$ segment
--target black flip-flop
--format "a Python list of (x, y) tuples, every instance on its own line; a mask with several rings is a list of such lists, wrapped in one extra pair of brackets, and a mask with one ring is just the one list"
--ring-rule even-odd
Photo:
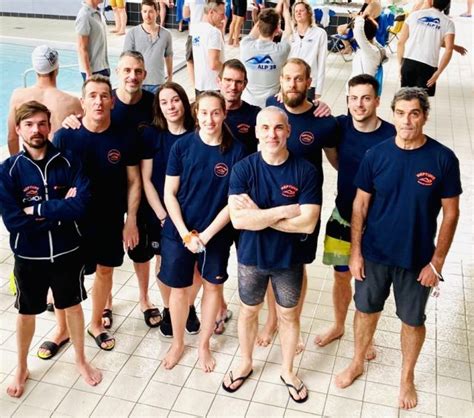
[[(94, 340), (97, 346), (101, 349), (105, 351), (111, 351), (115, 346), (115, 338), (107, 332), (100, 333), (99, 335), (95, 336), (94, 336), (92, 332), (88, 329), (87, 332)], [(107, 348), (102, 347), (102, 343), (105, 343), (109, 341), (113, 341), (114, 343), (111, 347)]]
[[(150, 308), (144, 311), (143, 310), (144, 320), (148, 327), (153, 328), (160, 326), (162, 316), (159, 309), (155, 307), (154, 308)], [(157, 318), (160, 317), (160, 321), (153, 323), (152, 324), (151, 319), (156, 318)]]
[[(232, 393), (236, 391), (241, 388), (245, 381), (250, 377), (253, 372), (253, 368), (246, 376), (242, 376), (234, 379), (232, 371), (229, 372), (229, 376), (231, 382), (229, 386), (226, 386), (224, 382), (222, 382), (222, 388), (226, 391), (230, 393)], [(243, 381), (240, 385), (235, 388), (231, 388), (231, 385), (239, 381)]]
[(108, 324), (103, 324), (104, 328), (107, 329), (111, 329), (113, 324), (113, 314), (111, 309), (104, 309), (102, 314), (102, 318), (104, 319), (108, 319)]
[(305, 388), (307, 389), (303, 382), (300, 379), (300, 384), (299, 388), (297, 388), (293, 385), (289, 383), (286, 382), (282, 376), (279, 377), (286, 386), (288, 390), (288, 392), (293, 401), (297, 402), (298, 403), (302, 403), (306, 402), (309, 396), (308, 389), (307, 392), (306, 397), (298, 399), (295, 398), (290, 390), (291, 389), (295, 390), (298, 396), (299, 396), (300, 392)]
[[(62, 347), (70, 341), (70, 338), (66, 338), (66, 339), (62, 341), (58, 344), (52, 341), (44, 341), (40, 346), (38, 350), (37, 355), (40, 359), (47, 360), (52, 358), (57, 354), (61, 347)], [(41, 355), (39, 351), (40, 349), (44, 349), (49, 351), (49, 355)]]

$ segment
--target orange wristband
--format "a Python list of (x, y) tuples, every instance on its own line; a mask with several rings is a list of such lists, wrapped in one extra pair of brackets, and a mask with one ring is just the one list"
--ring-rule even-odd
[(185, 245), (190, 243), (193, 236), (197, 236), (200, 234), (195, 230), (193, 230), (191, 231), (183, 237), (183, 244)]

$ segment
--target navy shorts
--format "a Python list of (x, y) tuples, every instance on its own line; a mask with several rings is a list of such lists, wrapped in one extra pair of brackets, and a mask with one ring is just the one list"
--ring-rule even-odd
[(161, 282), (170, 287), (175, 288), (182, 288), (191, 286), (193, 283), (194, 270), (196, 263), (202, 278), (210, 283), (218, 285), (224, 283), (228, 277), (227, 268), (230, 251), (230, 244), (218, 239), (210, 241), (206, 247), (206, 251), (202, 253), (194, 254), (184, 247), (183, 243), (167, 237), (163, 237), (161, 243), (161, 255), (162, 257), (160, 271), (158, 276)]
[(406, 324), (414, 327), (423, 325), (426, 319), (425, 310), (430, 293), (431, 288), (421, 285), (417, 280), (420, 270), (414, 271), (410, 271), (402, 268), (383, 265), (365, 260), (365, 278), (363, 281), (355, 280), (355, 290), (354, 299), (357, 310), (364, 313), (377, 313), (383, 310), (385, 301), (388, 297), (390, 293), (390, 288), (393, 282), (393, 287), (396, 306), (396, 313), (400, 320)]
[(27, 260), (15, 256), (14, 273), (17, 290), (15, 305), (20, 314), (31, 315), (40, 314), (46, 310), (48, 289), (51, 288), (53, 295), (56, 308), (61, 309), (65, 309), (77, 305), (87, 298), (87, 293), (84, 287), (84, 260), (79, 250), (72, 253), (56, 258), (52, 264), (49, 260)]

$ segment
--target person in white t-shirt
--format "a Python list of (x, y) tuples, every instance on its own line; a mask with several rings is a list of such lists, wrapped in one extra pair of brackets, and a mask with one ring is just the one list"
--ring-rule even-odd
[[(406, 21), (400, 34), (397, 50), (397, 55), (400, 65), (401, 87), (421, 87), (427, 89), (428, 96), (434, 96), (438, 78), (450, 62), (453, 52), (455, 37), (455, 26), (453, 21), (441, 12), (447, 7), (449, 0), (427, 0), (432, 4), (431, 8), (419, 10), (410, 14)], [(440, 60), (440, 49), (444, 45), (445, 49)]]
[(185, 48), (185, 57), (187, 66), (188, 74), (194, 87), (194, 65), (192, 49), (192, 44), (193, 24), (201, 21), (204, 14), (204, 6), (207, 0), (185, 0), (183, 10), (183, 18), (189, 19), (189, 34), (186, 41)]
[(203, 91), (212, 90), (219, 90), (217, 78), (224, 59), (224, 42), (221, 30), (225, 19), (225, 3), (221, 0), (210, 0), (204, 7), (204, 14), (202, 20), (193, 24), (192, 29), (192, 46), (196, 95)]
[[(257, 23), (252, 29), (249, 35), (244, 38), (241, 42), (240, 57), (246, 68), (248, 76), (248, 84), (242, 96), (242, 99), (254, 106), (265, 107), (267, 98), (274, 95), (279, 91), (280, 85), (280, 75), (281, 69), (288, 57), (290, 50), (290, 45), (285, 35), (280, 43), (273, 42), (273, 38), (280, 33), (279, 21), (280, 17), (274, 9), (269, 8), (263, 10), (259, 15)], [(290, 26), (288, 21), (287, 29)], [(286, 33), (289, 34), (289, 28)]]
[(311, 73), (312, 83), (310, 89), (308, 89), (308, 98), (312, 101), (321, 97), (325, 77), (327, 50), (327, 34), (325, 30), (315, 25), (313, 11), (310, 5), (305, 0), (301, 0), (294, 3), (292, 12), (293, 20), (291, 27), (293, 32), (289, 39), (291, 50), (290, 48), (289, 58), (301, 58), (311, 66)]

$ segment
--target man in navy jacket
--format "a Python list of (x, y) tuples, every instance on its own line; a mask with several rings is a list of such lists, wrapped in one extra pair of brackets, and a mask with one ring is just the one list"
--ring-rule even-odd
[[(89, 183), (82, 173), (80, 165), (68, 156), (58, 151), (48, 140), (50, 129), (50, 112), (44, 105), (34, 100), (20, 106), (16, 112), (16, 130), (23, 143), (24, 150), (6, 160), (0, 167), (0, 210), (4, 223), (10, 234), (10, 244), (15, 256), (14, 274), (18, 291), (15, 306), (19, 312), (17, 324), (18, 366), (12, 382), (7, 389), (8, 396), (18, 397), (22, 395), (28, 375), (27, 357), (35, 328), (35, 316), (46, 310), (48, 288), (52, 288), (56, 309), (65, 309), (70, 334), (74, 344), (77, 368), (87, 383), (94, 386), (101, 382), (102, 376), (100, 371), (92, 367), (86, 360), (84, 352), (84, 319), (81, 303), (87, 296), (83, 283), (84, 265), (80, 250), (81, 236), (77, 221), (84, 215), (89, 198)], [(69, 338), (60, 342), (48, 342), (50, 352), (56, 351), (63, 345), (69, 342)]]

